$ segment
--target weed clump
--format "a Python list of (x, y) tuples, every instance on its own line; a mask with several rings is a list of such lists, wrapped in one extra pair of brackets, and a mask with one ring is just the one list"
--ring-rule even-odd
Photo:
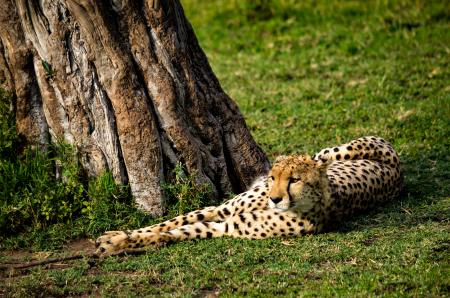
[(186, 175), (185, 170), (182, 164), (178, 163), (172, 172), (172, 178), (170, 182), (162, 185), (167, 198), (168, 212), (168, 216), (172, 217), (198, 209), (205, 206), (205, 203), (215, 203), (210, 201), (209, 196), (211, 192), (209, 185), (196, 183), (196, 175)]
[(61, 142), (50, 146), (45, 151), (38, 148), (24, 148), (22, 154), (16, 154), (21, 145), (20, 138), (16, 130), (12, 96), (0, 88), (0, 238), (3, 246), (14, 247), (36, 245), (44, 248), (51, 238), (53, 243), (61, 243), (65, 240), (77, 237), (94, 237), (106, 230), (129, 228), (141, 225), (148, 217), (133, 206), (129, 187), (116, 184), (111, 173), (105, 172), (97, 178), (87, 178), (83, 173), (77, 152), (71, 145)]

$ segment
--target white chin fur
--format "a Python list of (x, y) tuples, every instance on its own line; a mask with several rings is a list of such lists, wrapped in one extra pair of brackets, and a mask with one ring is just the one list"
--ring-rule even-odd
[(283, 206), (277, 206), (274, 208), (282, 211), (286, 211), (290, 208)]
[(285, 211), (289, 209), (289, 207), (287, 206), (282, 205), (284, 204), (274, 204), (269, 198), (268, 204), (271, 209), (277, 209), (283, 211)]
[(276, 207), (277, 206), (273, 203), (274, 202), (269, 199), (268, 202), (268, 204), (271, 209), (275, 209)]

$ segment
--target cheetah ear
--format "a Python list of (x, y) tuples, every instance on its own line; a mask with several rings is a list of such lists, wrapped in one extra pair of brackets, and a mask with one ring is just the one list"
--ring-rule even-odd
[(277, 157), (276, 158), (273, 164), (278, 163), (288, 158), (289, 157), (285, 155), (281, 155)]
[(334, 160), (327, 160), (325, 161), (320, 160), (316, 161), (316, 166), (319, 170), (320, 171), (326, 172), (327, 168), (330, 166), (333, 161)]
[(330, 165), (333, 162), (330, 160), (326, 160), (328, 161), (317, 161), (316, 163), (316, 167), (318, 171), (319, 177), (325, 178), (326, 180), (327, 176), (327, 170)]

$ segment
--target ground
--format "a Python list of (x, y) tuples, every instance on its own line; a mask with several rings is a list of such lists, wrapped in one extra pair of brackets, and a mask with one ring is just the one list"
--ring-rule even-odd
[[(348, 221), (340, 230), (319, 235), (296, 238), (276, 238), (259, 241), (223, 238), (204, 241), (190, 241), (160, 248), (151, 253), (137, 256), (114, 257), (92, 263), (87, 260), (65, 262), (47, 267), (0, 273), (0, 296), (87, 296), (91, 295), (148, 296), (243, 296), (355, 296), (365, 297), (369, 295), (424, 297), (448, 297), (450, 290), (450, 160), (449, 156), (450, 114), (450, 14), (448, 1), (349, 1), (317, 1), (312, 4), (299, 4), (295, 1), (206, 1), (200, 6), (197, 1), (186, 0), (182, 3), (213, 68), (224, 88), (238, 103), (255, 138), (272, 160), (276, 155), (305, 152), (311, 154), (319, 149), (364, 135), (379, 135), (391, 141), (401, 157), (405, 174), (405, 190), (398, 200)], [(49, 251), (44, 246), (36, 257), (65, 254), (65, 250)], [(10, 252), (1, 252), (0, 263), (12, 257)]]

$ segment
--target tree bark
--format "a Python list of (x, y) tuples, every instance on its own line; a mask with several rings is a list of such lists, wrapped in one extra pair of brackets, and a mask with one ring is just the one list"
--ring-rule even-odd
[(90, 175), (94, 176), (107, 169), (112, 172), (117, 182), (128, 183), (138, 206), (154, 215), (161, 215), (164, 209), (164, 196), (161, 184), (177, 163), (182, 162), (188, 174), (195, 174), (199, 183), (208, 183), (215, 198), (230, 192), (239, 192), (249, 186), (253, 179), (267, 171), (268, 165), (267, 158), (252, 138), (236, 105), (224, 92), (212, 71), (178, 0), (149, 0), (143, 1), (121, 0), (100, 1), (86, 0), (2, 0), (0, 11), (0, 84), (14, 91), (16, 102), (17, 130), (32, 144), (45, 145), (58, 139), (64, 139), (75, 146), (80, 154), (83, 166)]

